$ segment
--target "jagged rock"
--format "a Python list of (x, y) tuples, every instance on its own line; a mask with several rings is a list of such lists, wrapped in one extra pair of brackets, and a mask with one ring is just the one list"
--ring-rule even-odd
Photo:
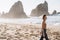
[(35, 9), (32, 10), (31, 15), (32, 16), (40, 16), (44, 14), (49, 15), (48, 8), (48, 3), (45, 1), (42, 5), (42, 3), (38, 5)]
[(51, 15), (52, 16), (60, 16), (60, 12), (57, 12), (55, 9)]
[(55, 9), (52, 14), (52, 15), (56, 15), (57, 13), (57, 11)]
[(0, 15), (2, 16), (0, 17), (7, 18), (26, 18), (27, 17), (23, 9), (23, 6), (21, 1), (19, 1), (15, 3), (10, 9), (8, 13)]

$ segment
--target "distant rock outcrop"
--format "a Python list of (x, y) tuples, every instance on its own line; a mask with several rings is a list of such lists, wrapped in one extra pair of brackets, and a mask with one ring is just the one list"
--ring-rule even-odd
[(56, 15), (57, 13), (57, 11), (55, 9), (51, 15)]
[(57, 13), (60, 14), (60, 12)]
[(40, 16), (44, 14), (49, 15), (48, 8), (48, 3), (45, 1), (42, 5), (42, 3), (38, 5), (35, 9), (33, 9), (30, 16)]
[(57, 12), (55, 9), (52, 14), (49, 15), (52, 16), (60, 16), (60, 12)]
[(21, 1), (16, 2), (10, 9), (9, 12), (5, 14), (3, 13), (1, 16), (1, 17), (6, 18), (26, 18), (27, 17), (23, 9), (23, 6)]

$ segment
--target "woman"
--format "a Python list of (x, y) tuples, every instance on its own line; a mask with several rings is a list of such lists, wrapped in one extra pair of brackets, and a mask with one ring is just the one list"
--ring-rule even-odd
[(46, 15), (43, 15), (43, 19), (42, 26), (42, 32), (41, 39), (39, 40), (43, 40), (43, 38), (46, 38), (44, 39), (49, 40), (46, 32), (46, 19), (47, 19)]

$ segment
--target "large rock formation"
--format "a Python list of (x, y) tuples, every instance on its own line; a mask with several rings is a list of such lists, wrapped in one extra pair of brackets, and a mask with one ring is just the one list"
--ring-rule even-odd
[(44, 14), (49, 15), (48, 10), (48, 3), (46, 1), (43, 3), (39, 4), (36, 8), (32, 10), (31, 15), (32, 16), (40, 16)]
[(23, 6), (21, 1), (16, 2), (10, 9), (9, 12), (5, 14), (3, 13), (1, 16), (1, 17), (6, 18), (26, 18), (27, 17), (23, 9)]

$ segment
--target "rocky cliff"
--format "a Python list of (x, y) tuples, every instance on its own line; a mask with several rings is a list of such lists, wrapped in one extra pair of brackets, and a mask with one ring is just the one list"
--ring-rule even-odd
[(45, 0), (45, 2), (40, 4), (34, 9), (32, 11), (30, 16), (40, 16), (44, 14), (49, 15), (48, 8), (48, 4)]
[(2, 16), (0, 17), (7, 18), (26, 18), (27, 17), (23, 9), (23, 6), (21, 1), (19, 1), (15, 3), (10, 9), (8, 13), (0, 15)]

